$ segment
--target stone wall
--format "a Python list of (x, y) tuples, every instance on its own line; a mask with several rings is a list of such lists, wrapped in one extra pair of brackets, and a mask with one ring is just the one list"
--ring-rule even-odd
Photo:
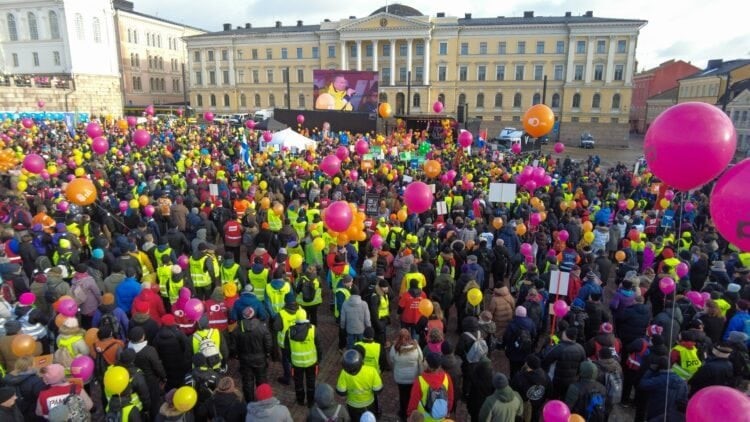
[(0, 87), (0, 110), (11, 111), (38, 111), (37, 103), (40, 99), (45, 102), (44, 110), (48, 112), (82, 112), (94, 115), (106, 115), (121, 116), (123, 112), (122, 92), (119, 78), (110, 76), (74, 75), (74, 89), (67, 89), (32, 87), (17, 87), (13, 85)]

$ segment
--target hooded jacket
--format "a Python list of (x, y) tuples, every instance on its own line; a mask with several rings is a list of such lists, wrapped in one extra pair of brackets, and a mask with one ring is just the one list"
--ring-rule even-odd
[(493, 295), (487, 308), (488, 311), (492, 313), (496, 328), (496, 338), (502, 338), (506, 329), (513, 317), (515, 306), (515, 301), (511, 295), (508, 287), (504, 286), (499, 288), (494, 289)]
[(232, 309), (230, 317), (233, 321), (238, 321), (242, 319), (242, 311), (247, 307), (252, 307), (255, 311), (255, 318), (265, 321), (268, 319), (268, 313), (264, 304), (252, 293), (243, 291), (239, 296)]
[(627, 307), (615, 317), (617, 332), (618, 336), (624, 344), (630, 344), (632, 341), (642, 337), (646, 331), (650, 321), (650, 311), (648, 307), (643, 304), (636, 303)]
[[(418, 378), (422, 378), (432, 389), (439, 389), (442, 385), (443, 387), (446, 376), (448, 380), (447, 395), (448, 408), (449, 410), (453, 408), (455, 398), (453, 381), (450, 377), (444, 370), (440, 368), (436, 370), (426, 369), (421, 375), (417, 375)], [(407, 408), (407, 415), (418, 409), (419, 404), (424, 398), (422, 393), (421, 384), (417, 378), (412, 385), (410, 399)]]
[(142, 288), (141, 284), (133, 277), (126, 277), (117, 287), (115, 291), (115, 297), (117, 306), (128, 314), (131, 310), (133, 301), (140, 292)]
[[(301, 341), (305, 340), (312, 326), (308, 321), (303, 323), (297, 322), (289, 328), (288, 335), (285, 339), (285, 350), (287, 351), (291, 350), (289, 344), (290, 340)], [(314, 338), (314, 344), (316, 351), (318, 363), (322, 361), (322, 349), (320, 343), (320, 337), (316, 331)]]
[[(8, 373), (3, 380), (3, 385), (15, 388), (18, 398), (16, 405), (24, 415), (34, 415), (36, 404), (39, 393), (48, 387), (33, 369), (26, 372), (17, 374)], [(1, 419), (5, 421), (7, 419)]]
[(329, 384), (317, 384), (315, 391), (315, 405), (311, 408), (308, 416), (306, 422), (349, 422), (352, 421), (345, 405), (337, 403), (334, 398), (334, 390)]
[(556, 386), (568, 386), (575, 382), (578, 376), (579, 365), (586, 359), (585, 350), (580, 344), (570, 341), (562, 340), (556, 345), (555, 345), (543, 359), (543, 367), (548, 370), (553, 363), (557, 366), (555, 368), (553, 381)]
[(248, 403), (247, 408), (246, 422), (294, 422), (288, 408), (280, 403), (278, 399), (274, 397), (265, 400), (252, 402)]
[(262, 367), (266, 365), (266, 358), (271, 355), (271, 351), (273, 346), (273, 340), (270, 332), (264, 323), (256, 317), (251, 319), (242, 319), (238, 321), (238, 326), (231, 334), (233, 340), (231, 343), (231, 354), (238, 357), (241, 365), (245, 365), (255, 367)]
[(686, 402), (688, 398), (688, 387), (686, 382), (675, 373), (669, 370), (654, 371), (649, 369), (640, 380), (639, 387), (642, 390), (647, 401), (646, 410), (646, 418), (649, 420), (664, 420), (665, 400), (667, 404), (667, 409), (666, 420), (675, 421), (679, 421), (684, 420), (684, 414), (678, 411), (678, 402)]
[(125, 312), (114, 304), (103, 304), (99, 306), (92, 319), (92, 326), (99, 327), (103, 315), (111, 312), (120, 324), (119, 339), (124, 340), (129, 329), (129, 320)]
[(590, 393), (595, 392), (600, 394), (606, 398), (606, 387), (597, 381), (598, 371), (596, 365), (589, 361), (583, 361), (580, 365), (580, 381), (571, 384), (564, 399), (570, 409), (571, 413), (586, 414), (586, 408), (588, 404), (586, 400)]
[(190, 341), (186, 335), (174, 326), (162, 326), (155, 336), (152, 344), (156, 350), (163, 365), (167, 380), (168, 387), (177, 387), (181, 385), (184, 380), (185, 373), (189, 371), (192, 360), (192, 348)]
[(360, 334), (364, 333), (365, 328), (371, 326), (370, 311), (366, 303), (362, 301), (360, 295), (352, 295), (344, 302), (340, 312), (340, 323), (342, 328), (349, 334)]
[(485, 421), (502, 422), (513, 422), (523, 415), (523, 401), (518, 393), (507, 386), (502, 389), (496, 389), (494, 393), (486, 399), (480, 410), (479, 416), (479, 420)]

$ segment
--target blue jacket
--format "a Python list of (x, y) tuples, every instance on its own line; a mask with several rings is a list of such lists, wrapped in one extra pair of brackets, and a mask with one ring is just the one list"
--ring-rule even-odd
[(125, 312), (121, 309), (113, 305), (100, 305), (93, 315), (92, 322), (92, 327), (99, 327), (101, 320), (101, 318), (104, 313), (111, 312), (118, 321), (121, 329), (120, 334), (118, 338), (122, 340), (126, 340), (126, 335), (129, 329), (129, 320)]
[(498, 236), (498, 237), (504, 241), (504, 245), (508, 250), (511, 256), (512, 256), (518, 253), (520, 249), (520, 244), (519, 239), (514, 229), (509, 226), (505, 226), (501, 231)]
[(268, 313), (263, 303), (252, 293), (242, 292), (232, 308), (230, 318), (235, 321), (240, 321), (242, 318), (242, 311), (247, 307), (252, 307), (255, 312), (255, 317), (262, 321), (268, 320)]
[[(750, 314), (746, 311), (740, 311), (738, 310), (735, 314), (730, 320), (728, 324), (725, 332), (723, 338), (725, 341), (728, 340), (729, 334), (733, 331), (737, 331), (742, 332), (747, 334), (749, 329), (750, 321)], [(746, 345), (750, 345), (750, 339), (746, 341)]]
[[(687, 401), (688, 397), (688, 387), (686, 381), (679, 377), (676, 373), (666, 370), (656, 372), (650, 369), (642, 376), (639, 386), (646, 394), (647, 402), (646, 416), (647, 420), (664, 419), (665, 401), (665, 397), (668, 403), (666, 420), (673, 421), (685, 421), (685, 416), (677, 410), (677, 401)], [(667, 387), (667, 380), (669, 380), (669, 390), (667, 395), (666, 389)]]
[(597, 284), (593, 281), (587, 281), (580, 289), (577, 298), (581, 299), (582, 301), (586, 302), (591, 294), (602, 294), (602, 288)]
[(115, 298), (117, 307), (121, 309), (126, 313), (130, 313), (133, 300), (138, 296), (142, 288), (141, 284), (132, 277), (127, 277), (118, 285), (115, 291)]

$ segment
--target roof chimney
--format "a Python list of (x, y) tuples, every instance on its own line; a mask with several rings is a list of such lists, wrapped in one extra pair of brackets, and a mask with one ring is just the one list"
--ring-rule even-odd
[(253, 27), (252, 26), (251, 23), (245, 23), (245, 29), (249, 29)]
[(436, 16), (436, 17), (440, 18), (444, 18), (445, 17), (445, 13), (443, 12), (438, 12)]
[(280, 28), (282, 25), (281, 21), (276, 21), (275, 23), (275, 27), (278, 28)]
[(324, 22), (328, 23), (329, 21), (330, 23), (330, 19), (326, 18), (325, 17)]
[(586, 11), (584, 16), (587, 17), (593, 17), (593, 11)]
[(297, 20), (297, 27), (302, 27), (303, 25), (303, 21), (301, 20)]
[(524, 18), (533, 18), (534, 16), (534, 12), (532, 11), (525, 11), (524, 14)]
[(708, 62), (705, 70), (709, 70), (720, 67), (722, 64), (723, 63), (723, 59), (712, 59), (708, 61)]
[(232, 27), (231, 23), (224, 23), (223, 26), (223, 30), (226, 31), (230, 31), (231, 29), (231, 25)]
[(472, 19), (472, 14), (470, 13), (465, 13), (465, 19)]
[(566, 12), (565, 13), (565, 17), (571, 17), (572, 15), (573, 14), (569, 11), (568, 11)]
[(356, 16), (351, 15), (350, 14), (349, 19), (356, 19)]

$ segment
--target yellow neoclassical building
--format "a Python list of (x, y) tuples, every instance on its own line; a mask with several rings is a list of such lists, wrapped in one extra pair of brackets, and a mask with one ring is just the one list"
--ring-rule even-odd
[(533, 104), (543, 102), (552, 107), (560, 122), (560, 138), (574, 143), (583, 131), (589, 131), (604, 142), (622, 143), (628, 137), (628, 119), (638, 33), (647, 22), (641, 20), (594, 17), (592, 11), (578, 17), (566, 12), (563, 16), (547, 17), (527, 12), (521, 17), (474, 17), (468, 13), (461, 18), (438, 13), (428, 16), (410, 7), (396, 4), (381, 8), (364, 18), (351, 17), (312, 25), (299, 21), (290, 25), (278, 22), (273, 27), (254, 27), (249, 23), (234, 28), (226, 23), (221, 31), (187, 37), (190, 103), (198, 111), (213, 111), (219, 113), (252, 112), (257, 109), (289, 106), (295, 109), (313, 108), (312, 78), (314, 69), (371, 70), (380, 72), (380, 100), (389, 102), (397, 114), (431, 112), (434, 101), (443, 101), (445, 112), (455, 114), (460, 103), (466, 105), (469, 118), (479, 118), (491, 133), (505, 126), (519, 125), (523, 112)]

